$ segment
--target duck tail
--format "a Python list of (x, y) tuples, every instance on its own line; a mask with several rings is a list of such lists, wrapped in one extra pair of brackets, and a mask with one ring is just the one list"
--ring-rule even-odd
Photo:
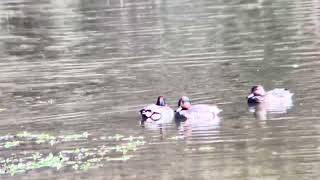
[(218, 114), (224, 110), (220, 109), (215, 105), (213, 106), (211, 106), (211, 110), (213, 113)]

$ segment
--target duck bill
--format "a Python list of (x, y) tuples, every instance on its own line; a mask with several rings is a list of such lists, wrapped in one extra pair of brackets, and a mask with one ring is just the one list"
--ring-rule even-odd
[(178, 112), (182, 111), (182, 107), (180, 106), (177, 110), (176, 108), (176, 112)]
[(252, 93), (246, 98), (250, 98), (254, 97), (254, 94)]

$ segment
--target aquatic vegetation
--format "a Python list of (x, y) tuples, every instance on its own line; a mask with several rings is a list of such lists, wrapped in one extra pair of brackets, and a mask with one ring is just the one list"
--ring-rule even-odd
[(88, 151), (88, 149), (84, 148), (78, 148), (74, 150), (73, 153), (77, 154), (84, 153)]
[(64, 166), (63, 163), (69, 159), (61, 154), (55, 156), (51, 153), (45, 158), (39, 159), (41, 160), (35, 163), (32, 163), (32, 169), (36, 169), (44, 167), (49, 167), (56, 168), (58, 170)]
[(53, 141), (55, 142), (64, 141), (62, 142), (70, 141), (74, 141), (82, 139), (87, 139), (89, 135), (87, 132), (83, 132), (82, 134), (75, 134), (60, 136), (56, 137), (46, 133), (36, 134), (32, 134), (29, 132), (23, 131), (25, 132), (23, 132), (16, 134), (16, 137), (21, 138), (32, 139), (36, 140), (36, 141), (38, 144), (48, 142), (51, 144), (54, 144)]
[(5, 168), (4, 173), (8, 173), (7, 172), (12, 175), (19, 174), (17, 173), (22, 173), (26, 172), (26, 168), (27, 169), (25, 164), (21, 163), (18, 164), (14, 165), (16, 164), (5, 165), (4, 168), (4, 170)]
[(38, 144), (47, 142), (57, 139), (55, 137), (45, 133), (41, 133), (41, 134), (36, 136), (36, 143), (38, 143)]
[(62, 139), (62, 141), (74, 141), (82, 139), (87, 139), (89, 135), (87, 132), (85, 132), (81, 134), (76, 134), (63, 136), (59, 136), (60, 139)]
[(32, 137), (34, 136), (30, 133), (26, 131), (24, 131), (15, 135), (20, 138), (25, 138)]
[[(89, 133), (85, 132), (79, 134), (75, 134), (59, 136), (54, 136), (44, 132), (37, 134), (25, 131), (15, 134), (17, 135), (10, 135), (0, 136), (0, 145), (4, 148), (9, 150), (11, 148), (16, 147), (22, 144), (26, 145), (31, 144), (35, 146), (39, 145), (39, 147), (47, 146), (48, 149), (37, 152), (24, 151), (11, 154), (9, 157), (4, 157), (0, 159), (0, 174), (8, 174), (13, 175), (25, 173), (34, 170), (44, 168), (52, 168), (58, 170), (62, 168), (70, 168), (79, 171), (85, 171), (94, 168), (102, 167), (106, 163), (112, 161), (127, 161), (133, 157), (132, 153), (138, 150), (139, 147), (145, 145), (144, 137), (140, 136), (136, 137), (132, 136), (125, 137), (124, 135), (116, 134), (113, 136), (93, 137), (89, 139)], [(74, 144), (73, 142), (78, 141), (87, 142), (94, 141), (94, 139), (99, 140), (103, 140), (104, 144), (93, 147), (75, 147), (70, 149), (70, 146), (65, 146), (69, 143)], [(59, 143), (63, 143), (63, 147), (69, 147), (68, 149), (62, 149), (57, 152), (59, 148)], [(55, 152), (48, 152), (53, 145)]]
[(136, 151), (138, 146), (144, 145), (145, 143), (145, 141), (138, 141), (140, 140), (136, 141), (129, 142), (125, 144), (119, 145), (112, 148), (114, 150), (117, 152), (121, 152), (124, 156), (125, 155), (130, 151)]
[(86, 171), (87, 170), (90, 168), (91, 164), (90, 162), (86, 162), (80, 165), (80, 170)]
[(28, 139), (26, 140), (31, 140), (33, 139), (38, 144), (49, 142), (51, 145), (55, 144), (57, 138), (51, 135), (46, 133), (36, 134), (32, 134), (28, 132), (25, 131), (17, 134), (16, 133), (16, 137), (21, 138)]
[(8, 141), (4, 144), (4, 148), (8, 149), (9, 148), (17, 146), (20, 144), (20, 141)]
[(68, 160), (68, 158), (60, 154), (61, 155), (54, 156), (51, 152), (47, 157), (38, 159), (39, 158), (34, 158), (34, 160), (39, 160), (37, 161), (20, 162), (16, 164), (11, 161), (8, 159), (1, 170), (0, 171), (1, 174), (5, 174), (7, 173), (13, 175), (23, 173), (27, 171), (41, 168), (46, 167), (56, 168), (58, 170), (64, 166), (64, 162)]
[[(50, 144), (52, 146), (60, 142), (67, 142), (71, 141), (84, 140), (88, 138), (89, 136), (90, 135), (86, 132), (81, 133), (83, 134), (75, 134), (60, 136), (56, 137), (47, 133), (33, 134), (29, 132), (25, 131), (18, 133), (14, 136), (10, 135), (0, 136), (0, 141), (3, 140), (8, 140), (12, 139), (17, 138), (22, 141), (33, 141), (37, 144), (41, 144), (46, 143)], [(7, 147), (10, 148), (11, 146)]]
[(110, 140), (114, 140), (118, 141), (122, 139), (123, 137), (124, 139), (124, 136), (120, 134), (117, 134), (113, 136), (109, 136), (108, 139)]
[(40, 159), (42, 156), (42, 154), (38, 152), (37, 152), (32, 155), (32, 159), (35, 160)]

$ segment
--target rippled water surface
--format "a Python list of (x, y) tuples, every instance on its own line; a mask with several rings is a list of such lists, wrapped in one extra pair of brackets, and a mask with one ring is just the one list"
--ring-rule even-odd
[[(115, 134), (143, 136), (146, 144), (132, 153), (133, 157), (127, 161), (104, 161), (102, 167), (81, 171), (70, 168), (55, 169), (43, 168), (14, 176), (2, 175), (15, 179), (41, 178), (64, 179), (86, 178), (93, 179), (288, 179), (317, 179), (320, 175), (320, 100), (319, 96), (320, 88), (320, 0), (281, 0), (277, 1), (253, 0), (216, 1), (210, 0), (90, 0), (1, 0), (0, 5), (0, 123), (1, 135), (14, 134), (22, 131), (51, 133), (57, 136), (87, 131), (92, 137), (111, 136)], [(138, 111), (147, 104), (153, 103), (158, 95), (165, 95), (170, 106), (175, 107), (179, 96), (188, 95), (195, 103), (217, 104), (223, 110), (220, 122), (213, 126), (189, 127), (178, 127), (174, 122), (162, 128), (140, 128)], [(293, 107), (287, 114), (268, 115), (267, 120), (259, 120), (248, 110), (245, 99), (251, 86), (258, 83), (269, 89), (285, 87), (294, 92)], [(63, 144), (59, 148), (70, 149), (84, 146), (94, 148), (107, 142), (101, 140)], [(47, 146), (34, 146), (0, 150), (0, 156), (26, 149), (37, 151), (49, 150)]]

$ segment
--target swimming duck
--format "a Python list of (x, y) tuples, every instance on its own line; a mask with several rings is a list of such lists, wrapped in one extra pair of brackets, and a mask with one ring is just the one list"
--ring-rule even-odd
[(166, 100), (164, 96), (159, 96), (157, 99), (156, 103), (154, 104), (149, 105), (140, 110), (140, 113), (142, 117), (141, 124), (143, 125), (145, 122), (150, 123), (154, 123), (159, 124), (164, 123), (168, 123), (172, 121), (174, 117), (174, 113), (173, 109), (169, 107), (166, 103)]
[(212, 105), (202, 104), (192, 105), (190, 100), (188, 97), (184, 96), (183, 96), (179, 99), (178, 103), (178, 107), (176, 111), (176, 118), (181, 119), (193, 119), (197, 121), (204, 120), (211, 120), (217, 118), (219, 113), (222, 111), (216, 105)]
[(256, 85), (251, 88), (251, 92), (247, 98), (247, 100), (249, 107), (254, 107), (258, 105), (259, 103), (259, 109), (267, 109), (265, 110), (269, 112), (280, 113), (285, 113), (289, 109), (292, 107), (292, 99), (293, 93), (292, 93), (288, 90), (284, 88), (277, 88), (270, 91), (266, 92), (263, 86), (261, 85)]

